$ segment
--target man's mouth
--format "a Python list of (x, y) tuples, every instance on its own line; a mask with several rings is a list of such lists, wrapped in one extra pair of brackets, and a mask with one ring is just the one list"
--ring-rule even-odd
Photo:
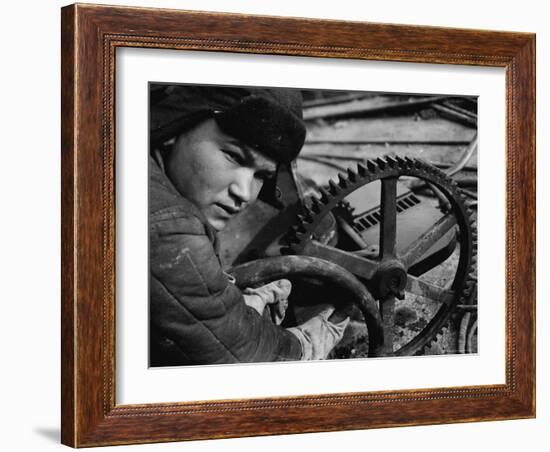
[(232, 206), (216, 203), (216, 205), (222, 209), (224, 211), (230, 216), (231, 216), (235, 215), (241, 210), (237, 208)]

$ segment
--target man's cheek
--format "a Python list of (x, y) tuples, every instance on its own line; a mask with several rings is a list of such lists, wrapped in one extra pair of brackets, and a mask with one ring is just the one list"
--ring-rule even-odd
[(256, 184), (255, 182), (253, 189), (252, 198), (251, 202), (255, 201), (257, 198), (264, 184), (264, 182), (257, 182)]

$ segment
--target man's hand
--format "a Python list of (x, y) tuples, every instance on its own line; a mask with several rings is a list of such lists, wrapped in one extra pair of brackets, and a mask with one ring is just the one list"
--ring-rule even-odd
[(349, 317), (336, 325), (328, 320), (336, 308), (332, 307), (323, 311), (298, 327), (288, 328), (287, 330), (294, 334), (299, 340), (302, 346), (302, 360), (317, 360), (326, 359), (331, 350), (335, 347), (342, 338), (345, 330), (349, 322)]
[(244, 299), (246, 304), (254, 309), (261, 315), (262, 315), (266, 306), (270, 304), (274, 321), (277, 325), (281, 323), (284, 318), (288, 304), (288, 298), (290, 294), (292, 286), (290, 281), (286, 279), (281, 279), (257, 288), (246, 288), (243, 292)]

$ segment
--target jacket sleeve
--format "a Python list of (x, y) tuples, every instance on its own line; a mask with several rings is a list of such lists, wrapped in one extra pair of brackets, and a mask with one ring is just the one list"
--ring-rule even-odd
[(200, 220), (183, 212), (178, 213), (173, 211), (161, 212), (152, 217), (150, 236), (150, 307), (151, 323), (154, 328), (178, 347), (187, 362), (195, 364), (250, 362), (262, 362), (297, 359), (301, 358), (301, 345), (293, 334), (267, 320), (245, 304), (241, 291), (223, 273), (219, 260)]

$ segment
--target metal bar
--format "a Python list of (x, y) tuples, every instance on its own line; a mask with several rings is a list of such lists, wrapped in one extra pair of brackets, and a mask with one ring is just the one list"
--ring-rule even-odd
[(464, 189), (462, 187), (461, 192), (469, 197), (475, 199), (476, 201), (478, 197), (476, 193), (470, 190)]
[[(432, 162), (427, 162), (429, 163), (433, 166), (435, 166), (445, 172), (454, 166), (454, 164), (443, 163), (431, 161)], [(472, 172), (476, 172), (478, 171), (478, 167), (474, 165), (465, 165), (459, 170), (462, 171)], [(309, 154), (312, 155), (318, 155), (316, 154)], [(324, 154), (327, 155), (329, 154)]]
[(383, 300), (380, 300), (380, 307), (384, 337), (384, 341), (381, 350), (381, 356), (391, 356), (393, 353), (393, 348), (394, 338), (393, 329), (395, 322), (395, 309), (396, 299), (393, 295)]
[(305, 121), (322, 118), (339, 118), (359, 116), (377, 113), (388, 112), (396, 113), (403, 112), (416, 111), (421, 107), (432, 103), (458, 97), (456, 96), (432, 96), (418, 99), (395, 102), (391, 101), (383, 104), (374, 105), (366, 103), (356, 102), (345, 105), (328, 106), (324, 108), (312, 108), (304, 112), (303, 116)]
[(463, 114), (466, 116), (469, 116), (477, 119), (477, 113), (474, 113), (470, 111), (457, 106), (448, 101), (445, 101), (441, 103), (450, 109)]
[(466, 312), (461, 319), (459, 329), (457, 341), (457, 351), (462, 354), (466, 353), (467, 328), (471, 317), (471, 313)]
[(371, 96), (371, 93), (354, 93), (350, 94), (347, 94), (325, 98), (312, 100), (304, 101), (302, 105), (303, 109), (306, 110), (310, 108), (322, 106), (331, 105), (339, 103), (345, 103), (356, 100)]
[(448, 176), (451, 176), (462, 170), (470, 159), (474, 152), (477, 148), (477, 131), (475, 135), (469, 144), (463, 151), (460, 157), (452, 166), (448, 168), (445, 172)]
[(454, 291), (438, 287), (410, 275), (408, 275), (405, 291), (440, 302), (444, 304), (449, 304), (453, 299), (455, 294)]
[(456, 248), (457, 242), (456, 233), (452, 240), (447, 244), (438, 249), (430, 255), (419, 261), (415, 263), (408, 268), (408, 273), (414, 276), (419, 276), (425, 273), (433, 268), (438, 265), (442, 263), (450, 257)]
[(476, 319), (471, 326), (468, 332), (468, 333), (466, 341), (466, 352), (469, 353), (474, 353), (474, 351), (472, 347), (472, 343), (474, 335), (475, 334), (477, 333), (478, 323), (477, 319)]
[(342, 229), (356, 244), (358, 246), (362, 249), (367, 248), (368, 245), (363, 239), (355, 230), (352, 226), (347, 223), (343, 218), (337, 217), (338, 223)]
[(465, 140), (416, 140), (404, 139), (400, 140), (384, 139), (372, 139), (368, 140), (362, 139), (349, 139), (345, 140), (335, 139), (330, 140), (326, 139), (310, 139), (305, 142), (305, 145), (336, 144), (334, 145), (358, 145), (371, 144), (375, 145), (379, 144), (398, 145), (431, 145), (442, 146), (469, 145), (471, 141)]
[(397, 221), (396, 198), (396, 190), (397, 178), (394, 177), (382, 179), (381, 194), (381, 211), (380, 234), (380, 258), (388, 258), (395, 257), (396, 253), (396, 225)]
[(365, 157), (361, 157), (344, 155), (340, 155), (325, 153), (304, 153), (303, 151), (299, 154), (298, 158), (319, 158), (335, 160), (353, 161), (364, 162), (367, 160)]
[(413, 242), (404, 252), (400, 259), (407, 270), (419, 259), (439, 240), (456, 225), (456, 220), (453, 214), (447, 214), (437, 221), (430, 229), (426, 231)]
[(477, 127), (477, 118), (474, 118), (468, 115), (465, 115), (445, 106), (435, 103), (431, 105), (433, 108), (445, 117), (455, 121), (464, 125), (472, 127), (472, 126)]
[(314, 162), (320, 164), (334, 168), (339, 170), (340, 171), (346, 171), (347, 167), (333, 162), (324, 157), (313, 157), (305, 155), (300, 155), (298, 158), (302, 160)]
[(478, 186), (478, 182), (477, 177), (472, 177), (474, 178), (465, 178), (457, 179), (456, 182), (459, 187), (476, 187)]
[(334, 263), (344, 268), (355, 275), (369, 280), (373, 278), (378, 268), (378, 263), (352, 253), (328, 246), (324, 245), (317, 241), (311, 240), (304, 249), (301, 254), (326, 260)]

